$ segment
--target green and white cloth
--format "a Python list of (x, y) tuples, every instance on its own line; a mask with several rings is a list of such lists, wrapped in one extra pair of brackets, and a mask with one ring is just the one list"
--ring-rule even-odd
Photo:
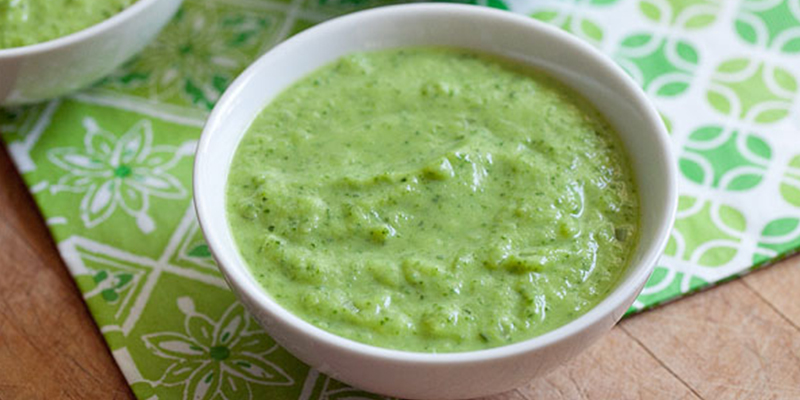
[[(171, 25), (141, 55), (90, 90), (44, 104), (0, 111), (0, 131), (22, 175), (30, 188), (93, 315), (124, 374), (139, 399), (343, 399), (376, 398), (315, 373), (274, 343), (239, 306), (216, 268), (200, 232), (192, 206), (191, 171), (193, 153), (205, 118), (227, 85), (255, 58), (288, 36), (335, 15), (387, 3), (367, 0), (188, 0)], [(743, 273), (800, 249), (800, 0), (578, 0), (564, 1), (480, 0), (480, 4), (509, 10), (554, 24), (595, 45), (618, 62), (649, 94), (670, 128), (681, 172), (678, 219), (665, 255), (631, 311), (642, 310)]]

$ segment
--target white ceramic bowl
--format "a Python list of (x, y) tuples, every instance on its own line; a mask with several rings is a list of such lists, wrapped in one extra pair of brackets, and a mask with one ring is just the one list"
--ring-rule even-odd
[(10, 105), (32, 103), (60, 96), (84, 87), (106, 76), (124, 62), (143, 49), (160, 31), (176, 12), (182, 0), (140, 0), (107, 20), (75, 33), (49, 41), (28, 46), (0, 50), (0, 105)]
[[(230, 87), (211, 114), (201, 138), (194, 167), (194, 194), (199, 220), (210, 248), (229, 284), (256, 319), (287, 350), (320, 371), (348, 383), (370, 391), (405, 398), (430, 398), (451, 399), (481, 396), (512, 389), (572, 358), (609, 330), (620, 319), (643, 287), (666, 243), (676, 207), (676, 173), (668, 138), (659, 116), (635, 83), (613, 62), (588, 45), (552, 27), (518, 15), (474, 6), (435, 4), (421, 4), (379, 8), (338, 18), (310, 29), (274, 48), (248, 69)], [(468, 48), (501, 55), (547, 70), (588, 98), (618, 130), (633, 165), (641, 196), (641, 237), (632, 262), (617, 288), (601, 303), (581, 317), (549, 333), (522, 342), (488, 350), (446, 354), (428, 354), (385, 349), (359, 343), (331, 334), (299, 319), (276, 303), (256, 282), (238, 251), (226, 219), (225, 192), (229, 167), (236, 148), (251, 122), (273, 97), (295, 81), (324, 64), (348, 53), (386, 48), (429, 45)]]

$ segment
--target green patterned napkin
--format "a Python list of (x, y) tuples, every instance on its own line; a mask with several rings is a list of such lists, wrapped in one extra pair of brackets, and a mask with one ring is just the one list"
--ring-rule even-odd
[[(191, 168), (193, 152), (206, 115), (227, 85), (256, 57), (289, 36), (329, 17), (382, 3), (372, 0), (190, 0), (158, 39), (138, 57), (92, 89), (45, 104), (0, 111), (0, 131), (44, 215), (65, 260), (125, 376), (139, 399), (349, 399), (378, 397), (351, 389), (308, 368), (274, 343), (238, 305), (216, 268), (197, 225), (191, 202)], [(677, 223), (665, 254), (632, 311), (645, 309), (745, 272), (800, 248), (800, 101), (797, 82), (800, 77), (800, 0), (583, 0), (561, 1), (483, 0), (479, 3), (522, 13), (566, 29), (610, 55), (640, 83), (666, 119), (679, 157), (681, 193)]]

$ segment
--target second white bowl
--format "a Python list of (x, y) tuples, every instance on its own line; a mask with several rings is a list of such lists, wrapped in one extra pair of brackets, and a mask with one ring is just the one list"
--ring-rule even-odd
[(84, 87), (106, 76), (145, 47), (171, 19), (183, 0), (140, 0), (118, 14), (98, 24), (70, 35), (35, 45), (0, 50), (0, 106), (32, 103), (57, 97)]
[[(634, 82), (616, 65), (590, 46), (550, 26), (506, 12), (471, 6), (431, 4), (388, 7), (348, 15), (314, 27), (279, 45), (256, 62), (233, 83), (212, 112), (199, 144), (194, 171), (195, 202), (199, 220), (212, 252), (232, 288), (251, 313), (278, 342), (297, 357), (326, 374), (366, 390), (404, 398), (428, 398), (451, 399), (482, 396), (512, 389), (572, 358), (609, 330), (623, 315), (643, 287), (667, 241), (677, 201), (675, 168), (667, 134), (657, 113)], [(641, 198), (640, 240), (627, 271), (615, 290), (601, 303), (581, 317), (553, 331), (519, 343), (486, 350), (444, 354), (417, 353), (380, 348), (348, 340), (311, 325), (284, 309), (270, 297), (252, 276), (237, 249), (227, 221), (225, 191), (230, 164), (239, 143), (254, 118), (282, 90), (315, 69), (348, 53), (409, 46), (446, 46), (478, 50), (510, 58), (548, 71), (589, 99), (617, 129), (631, 159)]]

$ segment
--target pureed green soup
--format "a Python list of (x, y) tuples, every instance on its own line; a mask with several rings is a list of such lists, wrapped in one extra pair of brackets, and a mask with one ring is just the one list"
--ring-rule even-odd
[(543, 73), (497, 59), (457, 50), (423, 48), (353, 54), (321, 68), (281, 93), (252, 124), (238, 148), (230, 170), (227, 197), (229, 223), (241, 253), (257, 280), (278, 303), (312, 324), (339, 335), (376, 346), (420, 352), (454, 352), (488, 348), (525, 340), (558, 327), (588, 311), (611, 291), (626, 268), (638, 235), (638, 197), (625, 153), (610, 125), (580, 96)]
[(74, 33), (103, 21), (118, 13), (137, 0), (0, 0), (0, 49), (26, 46), (51, 40)]

